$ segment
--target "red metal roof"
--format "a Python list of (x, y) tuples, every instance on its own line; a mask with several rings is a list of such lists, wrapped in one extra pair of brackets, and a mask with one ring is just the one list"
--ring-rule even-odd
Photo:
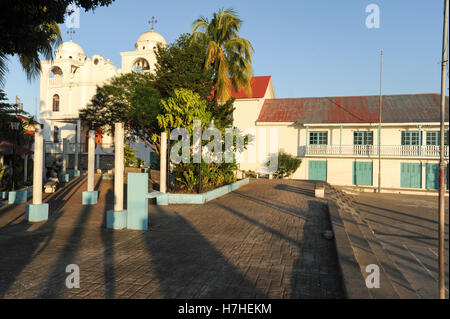
[[(300, 124), (308, 123), (312, 124), (325, 123), (379, 123), (379, 96), (349, 96), (347, 97), (327, 97), (307, 98), (285, 99), (270, 99), (266, 100), (259, 115), (258, 122), (296, 122)], [(383, 95), (382, 122), (387, 123), (416, 122), (440, 122), (440, 94), (413, 94), (411, 95)], [(447, 96), (446, 109), (446, 121), (448, 121), (448, 98)]]
[(250, 96), (242, 89), (241, 88), (238, 92), (232, 88), (231, 91), (231, 95), (232, 97), (237, 99), (256, 98), (263, 98), (268, 88), (269, 83), (271, 78), (271, 76), (254, 76), (251, 81), (252, 95)]

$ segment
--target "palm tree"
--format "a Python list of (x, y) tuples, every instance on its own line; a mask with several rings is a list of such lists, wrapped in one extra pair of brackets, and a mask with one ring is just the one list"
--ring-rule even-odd
[[(27, 75), (28, 81), (39, 75), (41, 69), (40, 66), (40, 60), (39, 55), (41, 54), (44, 58), (49, 60), (53, 59), (53, 48), (57, 46), (62, 42), (61, 32), (57, 22), (45, 23), (40, 26), (39, 33), (45, 35), (32, 47), (27, 48), (18, 53), (19, 60), (23, 68)], [(0, 85), (4, 83), (5, 76), (8, 70), (7, 63), (8, 56), (9, 54), (0, 50)]]
[(221, 10), (213, 14), (212, 20), (202, 17), (194, 21), (192, 35), (193, 39), (200, 39), (207, 42), (207, 46), (205, 68), (212, 68), (214, 72), (213, 75), (214, 99), (216, 107), (219, 101), (227, 101), (231, 95), (231, 84), (235, 90), (243, 89), (249, 94), (251, 94), (251, 80), (252, 76), (251, 55), (253, 52), (253, 48), (251, 44), (247, 39), (238, 36), (242, 24), (242, 20), (238, 18), (237, 14), (233, 9)]

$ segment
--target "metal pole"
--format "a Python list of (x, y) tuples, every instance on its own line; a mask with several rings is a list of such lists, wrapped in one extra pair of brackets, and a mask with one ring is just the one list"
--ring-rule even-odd
[(449, 0), (445, 0), (444, 13), (443, 47), (442, 48), (442, 62), (441, 85), (441, 95), (440, 126), (440, 164), (439, 168), (440, 172), (439, 203), (439, 295), (441, 299), (445, 299), (445, 166), (444, 149), (445, 143), (444, 139), (445, 133), (445, 106), (446, 102), (445, 91), (446, 80), (447, 56), (448, 18)]
[(380, 85), (379, 106), (379, 119), (378, 140), (378, 160), (379, 164), (378, 171), (378, 193), (381, 193), (381, 134), (382, 114), (382, 91), (383, 61), (383, 50), (381, 50), (381, 55), (380, 60), (381, 58), (380, 69)]
[(167, 191), (166, 185), (167, 181), (166, 177), (167, 175), (167, 135), (166, 131), (161, 133), (160, 156), (160, 192), (162, 193), (166, 193)]

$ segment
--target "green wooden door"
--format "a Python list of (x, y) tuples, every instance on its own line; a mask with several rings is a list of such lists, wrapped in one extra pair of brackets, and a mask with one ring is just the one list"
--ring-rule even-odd
[(419, 163), (401, 163), (401, 187), (410, 188), (421, 188), (422, 172), (421, 164)]
[(373, 163), (371, 162), (354, 162), (353, 165), (353, 184), (356, 185), (361, 185), (372, 186), (373, 184)]
[[(426, 163), (426, 188), (429, 189), (439, 189), (439, 164), (430, 163)], [(449, 187), (449, 174), (448, 167), (447, 165), (445, 174), (446, 176), (446, 180), (445, 180), (447, 190)]]
[(317, 180), (326, 181), (327, 179), (327, 162), (325, 161), (309, 161), (309, 180)]

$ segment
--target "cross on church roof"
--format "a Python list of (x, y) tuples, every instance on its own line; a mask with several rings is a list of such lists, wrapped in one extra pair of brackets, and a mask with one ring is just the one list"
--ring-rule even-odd
[(67, 35), (68, 33), (70, 35), (70, 39), (72, 42), (73, 34), (75, 34), (75, 30), (74, 32), (73, 28), (70, 28), (68, 32), (67, 30)]
[(158, 23), (158, 22), (154, 16), (152, 16), (151, 20), (149, 22), (150, 25), (151, 23), (152, 27), (151, 31), (154, 31), (154, 25)]

